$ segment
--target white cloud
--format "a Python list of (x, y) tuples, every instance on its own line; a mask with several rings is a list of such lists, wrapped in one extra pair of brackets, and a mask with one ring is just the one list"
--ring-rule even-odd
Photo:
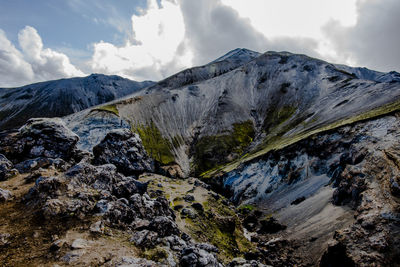
[(34, 74), (31, 65), (26, 62), (23, 58), (23, 54), (18, 50), (15, 47), (7, 38), (3, 30), (0, 29), (0, 86), (15, 86), (32, 81), (34, 77)]
[(400, 44), (400, 34), (399, 36), (400, 18), (399, 14), (400, 6), (400, 1), (396, 0), (387, 0), (383, 1), (369, 0), (359, 0), (357, 5), (358, 19), (355, 25), (344, 25), (339, 21), (335, 20), (331, 20), (324, 28), (325, 33), (333, 52), (332, 59), (354, 65), (358, 65), (365, 66), (382, 71), (400, 70), (400, 54), (399, 50)]
[(322, 37), (321, 27), (331, 19), (339, 20), (344, 25), (349, 26), (355, 24), (357, 19), (356, 6), (356, 0), (303, 0), (299, 1), (287, 0), (252, 0), (248, 1), (238, 0), (222, 0), (222, 2), (236, 10), (241, 16), (250, 20), (252, 26), (259, 31), (270, 38), (285, 36), (298, 37), (306, 37), (316, 39)]
[(33, 70), (35, 75), (35, 79), (40, 80), (46, 80), (66, 77), (81, 76), (85, 75), (81, 71), (71, 64), (68, 57), (61, 53), (52, 50), (48, 48), (43, 49), (42, 39), (34, 28), (27, 25), (24, 29), (19, 32), (18, 37), (19, 43), (22, 49), (26, 61), (31, 64)]
[(18, 36), (19, 44), (23, 51), (19, 51), (7, 38), (4, 32), (0, 30), (0, 87), (19, 86), (23, 84), (60, 78), (78, 76), (83, 76), (84, 73), (71, 64), (67, 56), (61, 53), (52, 50), (48, 48), (44, 49), (42, 41), (36, 30), (33, 27), (27, 26), (19, 32)]
[(115, 74), (138, 80), (143, 80), (148, 79), (157, 80), (169, 75), (186, 66), (190, 65), (190, 54), (183, 55), (179, 53), (179, 48), (184, 41), (185, 28), (181, 11), (177, 4), (166, 0), (161, 0), (161, 7), (158, 5), (156, 0), (148, 0), (148, 9), (142, 12), (142, 14), (132, 16), (132, 28), (134, 40), (127, 40), (125, 45), (119, 47), (107, 42), (94, 43), (94, 53), (91, 62), (92, 69), (96, 72), (111, 74)]
[(186, 39), (194, 55), (194, 64), (203, 64), (214, 59), (235, 48), (242, 47), (262, 52), (273, 50), (281, 51), (285, 50), (298, 53), (305, 53), (314, 56), (318, 56), (316, 50), (317, 44), (313, 39), (306, 37), (277, 36), (273, 38), (262, 33), (261, 29), (253, 26), (250, 19), (246, 17), (241, 17), (239, 11), (229, 6), (224, 4), (220, 1), (212, 0), (193, 1), (187, 0), (180, 0), (181, 7), (185, 22), (186, 30)]
[[(385, 70), (400, 69), (400, 54), (398, 50), (400, 39), (397, 30), (400, 25), (400, 21), (396, 11), (400, 9), (400, 2), (396, 0), (304, 0), (300, 1), (286, 0), (203, 0), (199, 1), (185, 0), (147, 0), (147, 7), (131, 17), (130, 27), (118, 20), (113, 22), (120, 32), (125, 32), (126, 39), (124, 45), (101, 41), (92, 44), (93, 53), (90, 59), (83, 58), (79, 64), (81, 69), (90, 72), (119, 75), (136, 80), (158, 80), (173, 74), (182, 69), (206, 63), (237, 47), (242, 47), (262, 52), (270, 50), (302, 53), (332, 62), (366, 66), (373, 69)], [(73, 65), (65, 54), (44, 47), (41, 38), (34, 28), (28, 26), (19, 32), (19, 51), (8, 39), (0, 29), (0, 86), (20, 85), (24, 83), (67, 77), (83, 75), (82, 71)], [(109, 8), (113, 18), (118, 17), (115, 10)], [(73, 53), (62, 50), (72, 56)]]

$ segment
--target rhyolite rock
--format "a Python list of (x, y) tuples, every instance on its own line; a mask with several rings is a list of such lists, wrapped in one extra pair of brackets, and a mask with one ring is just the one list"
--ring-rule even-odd
[(28, 120), (26, 124), (21, 127), (17, 132), (4, 137), (0, 142), (0, 153), (2, 153), (10, 160), (14, 163), (17, 163), (27, 159), (32, 159), (42, 157), (55, 159), (60, 158), (68, 161), (75, 156), (76, 147), (79, 137), (66, 127), (63, 121), (58, 118), (36, 118)]
[(101, 143), (93, 148), (94, 160), (95, 164), (105, 164), (109, 163), (114, 164), (117, 168), (117, 170), (125, 175), (136, 175), (145, 172), (150, 172), (154, 171), (154, 164), (152, 160), (148, 155), (143, 146), (140, 137), (136, 134), (127, 129), (117, 129), (108, 133)]
[(180, 262), (180, 266), (185, 267), (189, 267), (193, 266), (200, 267), (221, 267), (223, 266), (217, 259), (215, 255), (218, 251), (217, 247), (207, 244), (196, 244), (198, 245), (188, 247), (182, 250), (181, 255)]

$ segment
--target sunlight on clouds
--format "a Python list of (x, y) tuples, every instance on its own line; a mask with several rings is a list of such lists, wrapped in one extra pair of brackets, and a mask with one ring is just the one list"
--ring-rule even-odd
[(23, 58), (22, 53), (18, 50), (15, 47), (7, 38), (3, 30), (0, 29), (0, 86), (11, 86), (30, 81), (34, 78), (34, 74), (31, 65), (26, 62)]
[[(188, 54), (182, 55), (177, 54), (178, 47), (182, 44), (185, 34), (185, 30), (182, 13), (178, 5), (166, 0), (161, 1), (161, 6), (160, 8), (155, 0), (148, 0), (148, 9), (141, 14), (132, 16), (132, 27), (134, 39), (132, 42), (128, 40), (124, 46), (118, 47), (110, 43), (102, 42), (94, 44), (94, 53), (91, 64), (94, 71), (110, 74), (116, 74), (137, 80), (152, 79), (160, 79), (164, 77), (165, 73), (172, 74), (178, 69), (189, 63), (190, 57)], [(154, 71), (147, 71), (145, 70), (153, 67)]]
[(68, 77), (83, 76), (84, 73), (71, 64), (68, 57), (64, 54), (52, 50), (48, 48), (44, 49), (42, 40), (34, 27), (27, 26), (19, 32), (18, 37), (19, 44), (23, 51), (19, 51), (7, 38), (4, 32), (0, 29), (0, 86), (16, 86), (28, 83)]
[(84, 73), (71, 64), (68, 57), (61, 53), (52, 50), (48, 48), (43, 49), (42, 39), (34, 28), (27, 25), (24, 29), (19, 32), (18, 37), (19, 43), (22, 49), (25, 58), (32, 66), (37, 80), (44, 80), (67, 77), (79, 76), (83, 76)]
[(243, 17), (249, 18), (253, 26), (260, 32), (269, 38), (284, 36), (296, 36), (316, 38), (322, 38), (321, 27), (333, 18), (346, 26), (351, 26), (355, 24), (357, 20), (356, 0), (304, 0), (300, 1), (296, 0), (252, 0), (248, 1), (238, 0), (221, 0), (224, 4), (232, 7)]
[[(334, 62), (338, 62), (344, 58), (337, 58), (338, 55), (331, 43), (327, 38), (323, 30), (324, 26), (332, 21), (346, 27), (351, 27), (356, 25), (358, 16), (357, 11), (357, 0), (305, 0), (301, 1), (293, 0), (251, 0), (251, 5), (249, 1), (235, 0), (220, 0), (225, 4), (235, 9), (241, 16), (249, 19), (254, 28), (272, 40), (283, 36), (300, 37), (306, 37), (314, 39), (318, 43), (318, 47), (315, 51), (326, 59)], [(340, 63), (354, 64), (354, 61), (348, 58)]]

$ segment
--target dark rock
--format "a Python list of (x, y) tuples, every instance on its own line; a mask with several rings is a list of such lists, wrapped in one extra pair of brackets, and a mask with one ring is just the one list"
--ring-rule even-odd
[(150, 157), (147, 154), (142, 144), (140, 137), (136, 134), (127, 129), (117, 129), (108, 133), (102, 142), (93, 148), (94, 159), (94, 163), (98, 165), (110, 163), (115, 165), (118, 171), (126, 175), (137, 175), (147, 171), (150, 172), (154, 171), (154, 164)]
[(14, 169), (13, 168), (13, 163), (4, 156), (5, 155), (0, 154), (0, 181), (6, 180), (14, 176), (19, 172)]
[(39, 169), (40, 168), (45, 168), (49, 167), (53, 163), (52, 159), (48, 158), (40, 157), (42, 158), (29, 159), (19, 163), (15, 165), (15, 168), (21, 173), (26, 173), (34, 171)]
[(259, 225), (259, 219), (262, 214), (259, 210), (253, 210), (247, 215), (246, 215), (243, 221), (243, 225), (247, 230), (251, 231), (255, 231), (256, 229)]
[(133, 194), (129, 200), (131, 209), (134, 210), (138, 217), (143, 219), (152, 220), (156, 217), (161, 216), (175, 218), (174, 211), (170, 209), (168, 200), (163, 197), (159, 197), (155, 199), (151, 199), (147, 194), (142, 195), (138, 194)]
[(338, 185), (333, 194), (333, 204), (338, 205), (342, 205), (350, 203), (353, 207), (357, 206), (360, 202), (361, 198), (360, 197), (361, 193), (366, 189), (366, 185), (365, 180), (363, 174), (352, 170), (352, 167), (347, 167), (339, 176), (337, 181)]
[(183, 248), (187, 247), (187, 241), (186, 243), (183, 239), (176, 235), (170, 235), (172, 236), (165, 237), (165, 241), (167, 242), (169, 247), (173, 250), (175, 251), (179, 251), (180, 252)]
[(176, 223), (167, 217), (160, 216), (153, 219), (150, 224), (149, 227), (150, 230), (155, 232), (161, 237), (163, 237), (173, 235), (179, 235), (180, 231)]
[(178, 211), (182, 209), (183, 207), (183, 205), (176, 205), (172, 208), (176, 211)]
[(191, 238), (188, 234), (184, 233), (182, 233), (181, 236), (182, 239), (187, 242), (191, 240)]
[(182, 179), (185, 178), (185, 174), (183, 172), (181, 168), (178, 164), (172, 164), (174, 165), (161, 166), (157, 168), (157, 172), (161, 174), (162, 175), (172, 178)]
[(58, 158), (68, 161), (75, 156), (76, 148), (76, 144), (79, 140), (78, 136), (67, 128), (62, 120), (58, 118), (38, 118), (28, 120), (26, 124), (20, 128), (18, 133), (10, 135), (0, 141), (0, 152), (7, 156), (12, 162), (17, 163), (27, 159), (32, 159), (40, 157), (51, 158), (55, 159)]
[(183, 208), (181, 211), (181, 217), (183, 218), (187, 217), (193, 219), (197, 217), (196, 213), (191, 209), (187, 208)]
[(353, 260), (351, 260), (346, 253), (346, 247), (339, 243), (335, 243), (337, 244), (330, 245), (327, 250), (323, 255), (320, 261), (320, 267), (334, 267), (338, 266), (345, 267), (352, 267), (356, 266)]
[(216, 249), (212, 246), (207, 244), (205, 245), (201, 244), (197, 244), (197, 245), (186, 248), (182, 250), (181, 255), (180, 262), (180, 266), (185, 267), (190, 267), (194, 266), (199, 267), (222, 267), (222, 263), (219, 263), (215, 255)]
[(132, 242), (136, 245), (145, 248), (150, 248), (155, 247), (158, 243), (158, 234), (155, 232), (147, 230), (143, 230), (141, 231), (135, 232), (130, 240)]
[(394, 177), (390, 178), (390, 187), (392, 194), (398, 197), (400, 197), (400, 192), (399, 177)]
[(304, 201), (306, 199), (303, 195), (302, 197), (300, 197), (295, 200), (291, 202), (291, 205), (297, 205)]
[(64, 245), (65, 244), (65, 240), (59, 239), (61, 240), (58, 240), (54, 241), (50, 247), (50, 251), (54, 251), (52, 252), (60, 250)]
[(263, 234), (271, 234), (276, 233), (282, 230), (286, 230), (286, 226), (279, 223), (275, 218), (271, 217), (270, 217), (268, 218), (267, 218), (260, 220), (261, 227), (260, 228), (258, 231), (258, 233)]
[(187, 202), (193, 202), (195, 199), (193, 195), (186, 195), (182, 198)]
[(204, 210), (204, 209), (201, 203), (193, 203), (191, 206), (198, 211), (203, 212)]

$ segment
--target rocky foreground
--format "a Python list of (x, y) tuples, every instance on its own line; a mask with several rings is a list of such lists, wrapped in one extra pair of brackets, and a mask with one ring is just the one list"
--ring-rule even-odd
[[(253, 246), (245, 239), (237, 216), (228, 209), (223, 210), (229, 203), (222, 197), (211, 191), (208, 186), (196, 179), (178, 180), (150, 173), (156, 169), (154, 162), (147, 155), (138, 136), (127, 130), (117, 130), (112, 132), (95, 148), (93, 154), (81, 151), (76, 148), (78, 137), (64, 126), (60, 119), (32, 119), (17, 132), (2, 137), (0, 143), (1, 160), (0, 219), (0, 260), (2, 266), (31, 265), (55, 266), (59, 265), (88, 266), (222, 266), (228, 263), (232, 266), (264, 266), (256, 260), (232, 259), (236, 256), (243, 255)], [(208, 236), (201, 236), (201, 227), (210, 227), (204, 224), (202, 216), (216, 216), (214, 230), (219, 232), (213, 241), (220, 242), (222, 250), (213, 245), (195, 240), (207, 240)], [(174, 192), (174, 201), (167, 201), (171, 193), (162, 189), (174, 183), (181, 185), (180, 192)], [(213, 212), (210, 211), (218, 208), (222, 210)], [(179, 226), (176, 222), (179, 215)], [(212, 199), (212, 203), (206, 205)]]
[(279, 151), (275, 151), (245, 164), (233, 172), (209, 179), (183, 178), (177, 166), (161, 166), (147, 154), (138, 135), (126, 129), (112, 130), (90, 153), (77, 149), (78, 136), (66, 128), (61, 119), (32, 119), (16, 132), (3, 135), (0, 140), (0, 261), (3, 266), (246, 266), (398, 266), (400, 259), (399, 179), (400, 175), (400, 121), (396, 113), (375, 120), (358, 123), (313, 136)]

